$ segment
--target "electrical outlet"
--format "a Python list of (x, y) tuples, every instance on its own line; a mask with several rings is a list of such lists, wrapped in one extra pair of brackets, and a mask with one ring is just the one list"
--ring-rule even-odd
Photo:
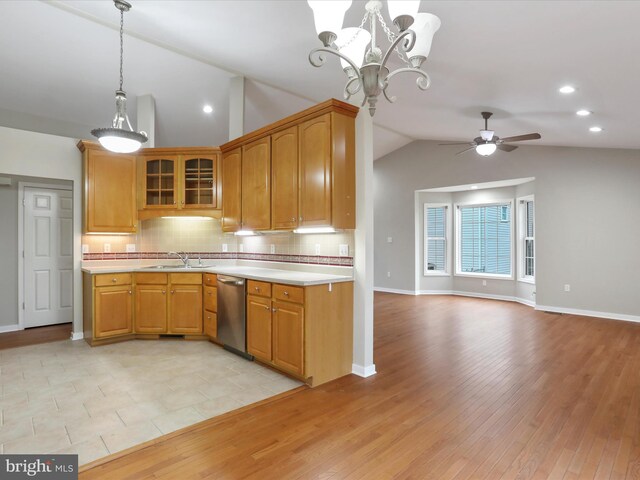
[(387, 277), (390, 278), (391, 277), (391, 273), (389, 270), (387, 273)]
[(387, 237), (387, 243), (392, 243), (393, 241), (392, 237)]
[(87, 244), (82, 244), (82, 254), (90, 253), (89, 252), (89, 245)]
[(270, 247), (270, 252), (271, 254), (275, 254), (276, 252), (276, 246), (273, 244), (271, 244)]
[(315, 255), (320, 255), (321, 247), (321, 245), (319, 244), (315, 244)]
[(349, 245), (347, 244), (340, 244), (339, 247), (339, 256), (348, 256), (349, 254)]
[(136, 244), (126, 244), (126, 252), (131, 253), (136, 251)]
[(110, 253), (111, 251), (111, 245), (108, 243), (104, 243), (103, 246), (103, 252), (106, 253)]
[(222, 244), (222, 252), (228, 252), (228, 244)]
[(240, 253), (243, 253), (244, 251), (244, 246), (243, 244), (239, 244), (238, 248)]
[(565, 284), (564, 287), (564, 291), (566, 292), (570, 292), (571, 286), (570, 288), (570, 284)]
[(487, 282), (486, 280), (482, 280), (482, 284), (483, 286), (487, 286)]

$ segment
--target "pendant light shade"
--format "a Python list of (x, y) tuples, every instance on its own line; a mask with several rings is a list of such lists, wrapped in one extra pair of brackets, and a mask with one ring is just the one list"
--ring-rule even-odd
[[(362, 28), (350, 27), (341, 30), (337, 37), (335, 43), (338, 50), (340, 52), (350, 59), (360, 68), (363, 64), (365, 51), (371, 39), (370, 33), (366, 30)], [(349, 63), (342, 59), (340, 59), (343, 69), (349, 67)]]
[(428, 13), (417, 13), (414, 23), (410, 28), (412, 30), (416, 33), (416, 41), (414, 47), (407, 52), (408, 58), (419, 57), (424, 57), (425, 60), (430, 53), (433, 37), (440, 27), (441, 23), (440, 18), (435, 15)]
[(335, 41), (337, 35), (342, 28), (345, 12), (351, 6), (352, 0), (334, 0), (330, 1), (322, 0), (308, 0), (308, 4), (313, 10), (316, 32), (325, 45), (328, 46)]
[(417, 13), (420, 5), (420, 0), (388, 0), (387, 4), (388, 6), (389, 15), (395, 25), (402, 31), (409, 27), (415, 19)]
[(148, 139), (145, 132), (137, 132), (133, 130), (126, 111), (126, 94), (123, 90), (123, 20), (124, 12), (130, 10), (131, 5), (123, 0), (114, 0), (114, 4), (121, 14), (120, 29), (120, 86), (116, 93), (116, 112), (111, 127), (94, 129), (91, 132), (99, 141), (104, 148), (115, 153), (129, 153), (137, 151)]

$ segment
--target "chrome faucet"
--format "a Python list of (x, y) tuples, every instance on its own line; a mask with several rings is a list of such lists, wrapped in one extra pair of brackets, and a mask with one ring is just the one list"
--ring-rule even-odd
[(168, 255), (176, 255), (183, 263), (185, 267), (189, 267), (189, 257), (187, 253), (185, 252), (175, 252), (171, 251), (173, 252), (168, 252)]

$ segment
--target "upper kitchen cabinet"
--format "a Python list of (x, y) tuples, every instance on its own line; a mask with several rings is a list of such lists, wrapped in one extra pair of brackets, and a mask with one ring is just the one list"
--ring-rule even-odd
[(222, 182), (223, 186), (222, 207), (222, 230), (226, 232), (232, 232), (241, 229), (242, 182), (242, 151), (240, 147), (233, 150), (222, 153)]
[(242, 229), (253, 230), (268, 230), (271, 226), (271, 213), (270, 209), (271, 197), (270, 183), (271, 167), (271, 140), (269, 136), (242, 146), (242, 177), (241, 195)]
[(84, 201), (83, 216), (83, 226), (85, 233), (135, 233), (137, 226), (136, 191), (136, 157), (132, 155), (118, 154), (106, 151), (99, 144), (85, 141), (80, 141), (77, 146), (83, 154)]
[[(235, 231), (243, 228), (257, 230), (290, 230), (300, 227), (330, 226), (340, 229), (355, 229), (355, 119), (359, 108), (333, 99), (286, 118), (221, 146), (223, 157), (240, 164), (241, 179), (237, 178), (239, 168), (223, 168), (223, 176), (230, 175), (231, 179), (222, 178), (225, 187), (223, 206), (224, 210), (223, 231)], [(240, 204), (240, 218), (226, 214), (234, 210), (226, 205), (229, 197)], [(240, 185), (241, 193), (229, 191), (234, 183)], [(269, 169), (266, 178), (264, 169)]]
[(222, 200), (221, 195), (222, 188), (220, 170), (219, 149), (211, 147), (183, 147), (179, 148), (160, 148), (142, 149), (138, 157), (138, 199), (139, 217), (143, 219), (160, 216), (206, 216), (219, 218)]

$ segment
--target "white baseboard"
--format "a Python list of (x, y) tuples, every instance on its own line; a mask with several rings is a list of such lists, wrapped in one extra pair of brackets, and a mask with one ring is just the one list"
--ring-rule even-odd
[(549, 306), (540, 305), (536, 305), (535, 310), (546, 311), (556, 313), (563, 313), (575, 315), (594, 317), (640, 323), (640, 316), (607, 312), (595, 311), (570, 308)]
[(419, 290), (416, 295), (454, 295), (455, 293), (454, 291), (450, 290)]
[(10, 332), (15, 331), (24, 330), (17, 324), (13, 324), (15, 325), (0, 326), (0, 333)]
[(365, 378), (373, 375), (377, 373), (376, 372), (375, 364), (372, 364), (365, 367), (365, 366), (358, 365), (356, 364), (352, 364), (352, 373), (354, 374)]
[(83, 332), (72, 332), (70, 338), (70, 340), (81, 340), (85, 337), (84, 336)]
[(412, 290), (392, 289), (393, 288), (379, 287), (374, 287), (374, 291), (382, 292), (387, 293), (391, 293), (407, 295), (417, 295), (416, 291)]

